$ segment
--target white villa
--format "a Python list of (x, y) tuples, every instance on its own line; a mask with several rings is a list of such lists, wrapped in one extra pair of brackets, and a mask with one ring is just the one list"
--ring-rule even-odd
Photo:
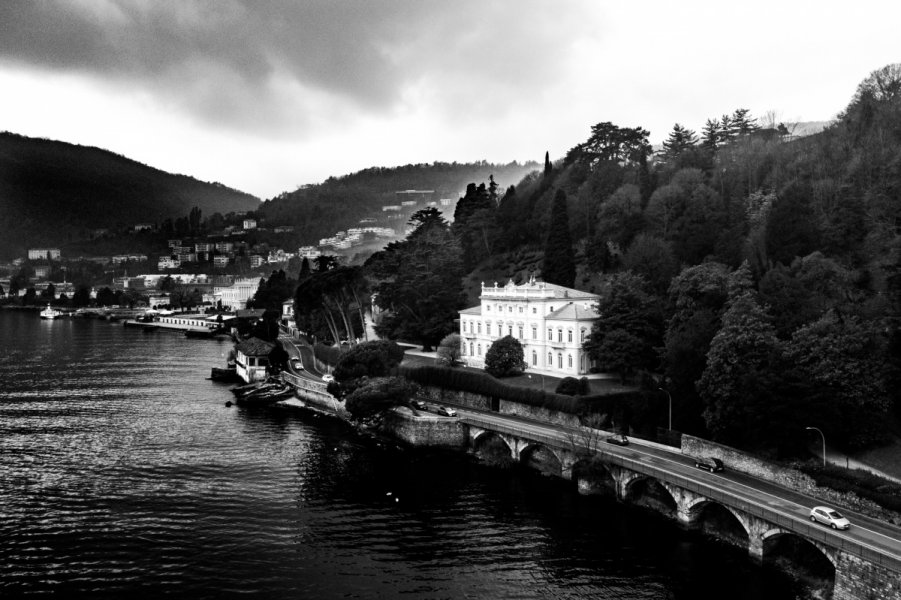
[(460, 311), (460, 334), (463, 340), (462, 357), (468, 366), (484, 367), (484, 356), (494, 340), (509, 334), (520, 341), (524, 350), (524, 357), (529, 369), (557, 372), (562, 376), (576, 376), (588, 373), (592, 365), (582, 345), (590, 333), (593, 322), (599, 317), (596, 308), (598, 295), (538, 281), (532, 278), (528, 283), (517, 285), (510, 281), (504, 286), (481, 286), (480, 305)]

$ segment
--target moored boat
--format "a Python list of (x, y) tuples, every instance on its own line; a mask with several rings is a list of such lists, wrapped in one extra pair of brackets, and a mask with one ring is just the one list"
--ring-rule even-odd
[(40, 312), (40, 317), (43, 319), (54, 319), (63, 316), (64, 313), (52, 308), (49, 303), (46, 308)]

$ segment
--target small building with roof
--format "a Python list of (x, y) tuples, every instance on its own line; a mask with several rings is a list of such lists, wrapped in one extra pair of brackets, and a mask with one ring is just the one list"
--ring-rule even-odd
[(462, 358), (468, 366), (484, 367), (485, 353), (496, 339), (509, 335), (520, 341), (524, 350), (524, 357), (529, 369), (557, 373), (561, 377), (588, 374), (593, 365), (582, 345), (589, 335), (593, 324), (599, 316), (596, 307), (599, 295), (538, 281), (533, 277), (526, 283), (518, 285), (511, 281), (503, 286), (481, 284), (480, 305), (460, 311), (460, 333), (462, 340)]
[(235, 348), (236, 354), (236, 374), (243, 380), (248, 383), (265, 379), (270, 365), (270, 358), (276, 348), (276, 344), (255, 337), (251, 337), (237, 344)]

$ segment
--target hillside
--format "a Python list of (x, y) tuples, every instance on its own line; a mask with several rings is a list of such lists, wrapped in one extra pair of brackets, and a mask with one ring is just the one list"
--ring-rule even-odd
[[(492, 174), (502, 190), (517, 183), (527, 174), (541, 167), (537, 162), (498, 164), (483, 162), (473, 163), (445, 163), (419, 164), (396, 167), (374, 167), (344, 176), (330, 178), (321, 184), (302, 187), (294, 192), (284, 193), (262, 204), (258, 214), (270, 223), (295, 225), (298, 238), (314, 240), (331, 235), (336, 231), (355, 226), (361, 218), (382, 216), (381, 206), (398, 203), (394, 192), (413, 189), (433, 191), (432, 200), (446, 198), (455, 201), (462, 196), (469, 182), (486, 183)], [(453, 206), (444, 213), (446, 218), (453, 219)]]
[(214, 183), (206, 183), (187, 176), (167, 173), (105, 150), (2, 132), (0, 136), (0, 242), (0, 258), (22, 255), (27, 247), (46, 245), (60, 245), (88, 237), (91, 230), (102, 228), (116, 230), (142, 222), (159, 223), (164, 219), (184, 217), (195, 205), (205, 214), (255, 210), (260, 201), (251, 195)]

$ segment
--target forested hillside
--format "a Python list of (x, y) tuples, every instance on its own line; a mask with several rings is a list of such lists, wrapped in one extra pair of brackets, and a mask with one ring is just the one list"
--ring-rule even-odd
[(287, 192), (263, 203), (258, 214), (268, 222), (294, 225), (298, 236), (304, 239), (315, 240), (356, 225), (360, 219), (375, 213), (381, 213), (381, 206), (396, 204), (395, 192), (412, 189), (434, 191), (433, 200), (447, 198), (456, 201), (471, 181), (487, 181), (490, 175), (506, 186), (516, 182), (541, 165), (533, 162), (522, 164), (515, 162), (503, 165), (481, 162), (474, 163), (445, 163), (419, 164), (388, 168), (374, 167), (340, 177), (333, 177), (318, 185), (305, 186), (293, 192)]
[(22, 255), (27, 247), (62, 244), (85, 238), (91, 230), (101, 228), (117, 229), (143, 222), (158, 223), (167, 218), (181, 218), (195, 206), (206, 214), (254, 210), (259, 206), (259, 200), (251, 195), (214, 183), (206, 183), (187, 176), (170, 174), (104, 150), (49, 140), (30, 138), (3, 131), (0, 135), (0, 258)]
[[(785, 123), (763, 127), (750, 112), (742, 108), (707, 120), (698, 131), (676, 123), (659, 153), (653, 153), (645, 129), (602, 122), (591, 127), (588, 138), (571, 149), (564, 158), (498, 193), (488, 185), (472, 185), (458, 204), (454, 225), (423, 218), (433, 230), (444, 228), (453, 233), (454, 243), (436, 242), (427, 255), (451, 271), (445, 254), (454, 253), (471, 280), (525, 279), (529, 270), (549, 281), (601, 293), (600, 318), (586, 346), (603, 370), (671, 392), (675, 428), (756, 450), (790, 455), (808, 443), (807, 427), (820, 427), (832, 443), (851, 449), (877, 444), (897, 433), (901, 355), (901, 65), (889, 65), (865, 78), (840, 116), (820, 133), (798, 138)], [(458, 288), (411, 305), (418, 283), (391, 310), (433, 315), (446, 301), (462, 307)], [(407, 242), (374, 257), (369, 264), (420, 264), (424, 251)], [(369, 273), (381, 297), (389, 297), (401, 283), (389, 269)], [(431, 344), (443, 333), (423, 320)]]

